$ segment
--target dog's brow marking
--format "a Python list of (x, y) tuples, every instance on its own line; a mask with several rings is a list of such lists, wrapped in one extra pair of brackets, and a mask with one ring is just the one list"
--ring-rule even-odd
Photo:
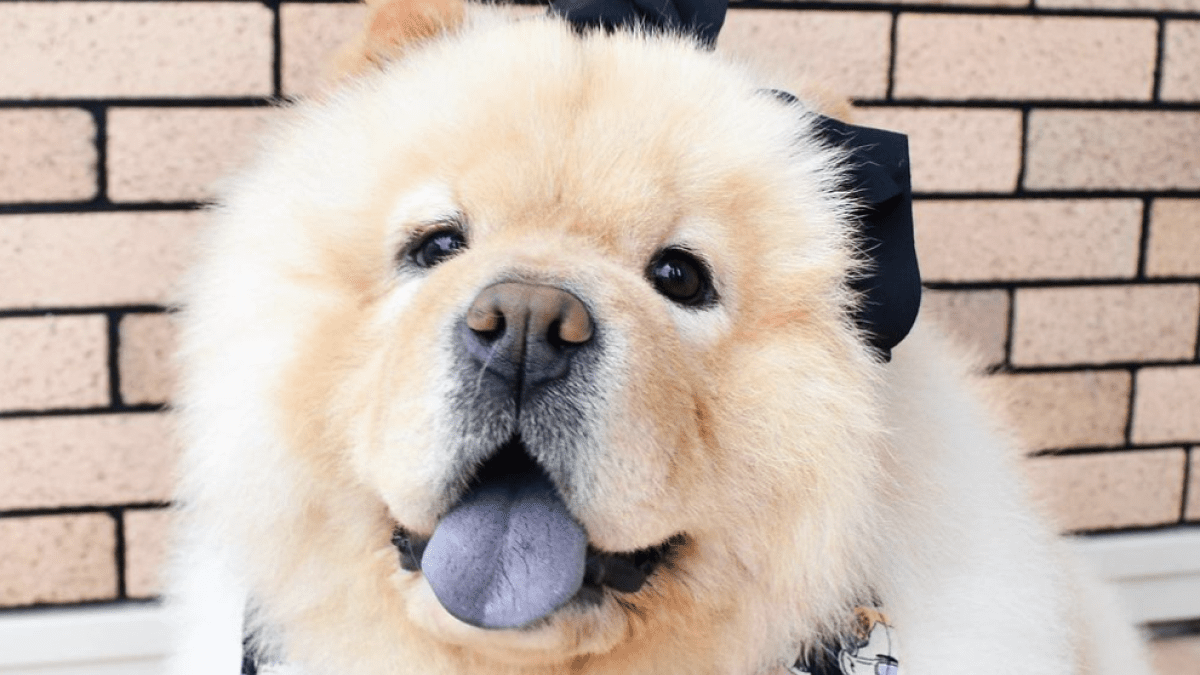
[(440, 182), (430, 182), (404, 194), (394, 202), (387, 219), (388, 226), (395, 227), (415, 222), (432, 223), (441, 222), (461, 215), (461, 210), (456, 206), (450, 186)]

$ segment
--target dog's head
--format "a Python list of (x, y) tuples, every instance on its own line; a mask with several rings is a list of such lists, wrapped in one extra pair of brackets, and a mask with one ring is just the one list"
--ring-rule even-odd
[(235, 547), (263, 625), (289, 657), (386, 673), (407, 662), (418, 672), (589, 667), (596, 672), (731, 672), (782, 654), (794, 641), (861, 597), (877, 552), (871, 523), (882, 487), (874, 386), (878, 364), (854, 323), (852, 213), (841, 185), (840, 152), (817, 139), (812, 112), (768, 94), (746, 72), (678, 37), (625, 32), (579, 34), (559, 18), (539, 17), (512, 22), (469, 22), (403, 50), (396, 61), (301, 113), (227, 198), (186, 308), (184, 416), (189, 444), (184, 501)]

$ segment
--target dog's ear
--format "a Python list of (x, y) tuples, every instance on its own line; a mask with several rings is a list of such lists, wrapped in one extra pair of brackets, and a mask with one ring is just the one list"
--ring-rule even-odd
[(382, 66), (388, 62), (402, 58), (404, 53), (416, 45), (455, 29), (463, 23), (465, 16), (465, 4), (463, 0), (367, 0), (367, 16), (362, 33), (350, 41), (335, 59), (332, 70), (335, 79), (354, 76)]

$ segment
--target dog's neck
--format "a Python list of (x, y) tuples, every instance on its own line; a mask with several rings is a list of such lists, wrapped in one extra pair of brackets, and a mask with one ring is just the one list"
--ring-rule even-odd
[[(899, 652), (896, 632), (887, 616), (877, 608), (861, 606), (856, 608), (851, 630), (846, 634), (835, 636), (802, 648), (796, 661), (789, 666), (779, 668), (768, 675), (899, 675)], [(293, 670), (279, 660), (264, 656), (254, 649), (252, 636), (247, 636), (244, 642), (244, 652), (241, 675), (293, 675)]]

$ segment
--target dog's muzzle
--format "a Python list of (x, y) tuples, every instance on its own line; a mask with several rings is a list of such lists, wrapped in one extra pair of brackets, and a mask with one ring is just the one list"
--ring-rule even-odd
[[(450, 614), (471, 625), (496, 629), (520, 627), (546, 616), (578, 594), (585, 573), (588, 543), (586, 531), (570, 512), (553, 479), (522, 443), (517, 429), (511, 438), (502, 441), (483, 465), (475, 469), (467, 490), (440, 520), (421, 553), (419, 565), (439, 601)], [(580, 298), (558, 287), (520, 281), (504, 281), (484, 288), (471, 303), (459, 326), (458, 344), (472, 400), (454, 414), (487, 416), (496, 411), (512, 410), (516, 418), (540, 418), (539, 424), (554, 428), (567, 422), (556, 415), (534, 415), (535, 400), (562, 397), (561, 384), (569, 378), (577, 381), (585, 375), (572, 372), (574, 357), (592, 343), (596, 325)]]
[[(494, 449), (479, 459), (465, 459), (460, 477), (466, 488), (440, 518), (428, 540), (398, 528), (394, 539), (404, 568), (421, 571), (437, 599), (451, 615), (468, 624), (493, 630), (529, 627), (573, 601), (601, 602), (605, 591), (635, 593), (666, 557), (670, 543), (627, 553), (604, 553), (591, 546), (585, 526), (572, 513), (563, 494), (571, 494), (567, 467), (577, 461), (575, 442), (587, 433), (578, 413), (594, 393), (589, 379), (601, 354), (601, 338), (591, 312), (579, 297), (560, 287), (521, 281), (503, 281), (482, 289), (457, 325), (456, 346), (463, 375), (461, 394), (451, 403), (467, 437), (496, 439)], [(491, 422), (472, 425), (471, 419)]]
[[(474, 426), (464, 422), (463, 434), (487, 437), (503, 432), (480, 465), (463, 467), (466, 488), (440, 519), (428, 539), (400, 529), (393, 537), (404, 568), (420, 571), (443, 608), (459, 620), (480, 628), (505, 629), (529, 627), (573, 601), (600, 602), (606, 590), (635, 593), (666, 557), (671, 544), (613, 555), (589, 546), (588, 533), (566, 504), (563, 467), (575, 461), (574, 439), (586, 433), (577, 414), (590, 393), (589, 379), (601, 351), (598, 326), (581, 298), (563, 288), (522, 281), (503, 281), (481, 289), (458, 324), (457, 347), (463, 374), (463, 394), (453, 403), (455, 416), (463, 420), (490, 419), (497, 423)], [(504, 410), (511, 423), (496, 414)]]

